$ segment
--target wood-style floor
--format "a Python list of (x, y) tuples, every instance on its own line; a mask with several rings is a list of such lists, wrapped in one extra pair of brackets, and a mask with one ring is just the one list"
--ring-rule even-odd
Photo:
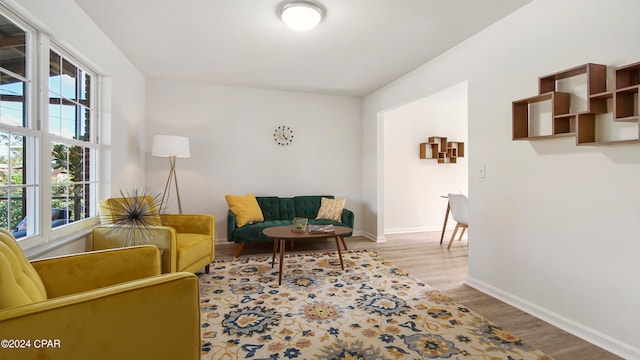
[[(386, 260), (406, 270), (411, 274), (439, 290), (522, 339), (528, 344), (559, 360), (604, 360), (621, 358), (547, 323), (472, 288), (463, 284), (467, 275), (467, 252), (466, 239), (454, 243), (450, 251), (446, 249), (447, 236), (444, 245), (439, 244), (440, 232), (429, 232), (386, 236), (388, 241), (377, 243), (362, 237), (348, 238), (347, 243), (350, 250), (365, 249), (369, 251), (376, 251)], [(321, 239), (295, 242), (294, 252), (311, 252), (336, 251), (335, 241)], [(245, 247), (241, 257), (263, 256), (270, 255), (272, 251), (272, 244), (250, 244)], [(216, 245), (216, 260), (233, 260), (236, 246), (230, 243)], [(286, 252), (291, 251), (288, 244)]]

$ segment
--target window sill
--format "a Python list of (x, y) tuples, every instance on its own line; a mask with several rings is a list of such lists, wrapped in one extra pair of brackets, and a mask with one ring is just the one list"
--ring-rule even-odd
[[(30, 260), (38, 258), (60, 248), (78, 241), (82, 241), (90, 235), (97, 221), (96, 219), (87, 220), (59, 229), (62, 230), (57, 234), (62, 235), (54, 238), (47, 242), (41, 242), (32, 246), (25, 247), (26, 243), (21, 245), (26, 257)], [(80, 225), (75, 227), (72, 225)]]
[(92, 233), (92, 229), (86, 229), (81, 231), (65, 236), (41, 245), (35, 246), (24, 251), (27, 259), (31, 260), (42, 256), (64, 246), (80, 240), (85, 237)]

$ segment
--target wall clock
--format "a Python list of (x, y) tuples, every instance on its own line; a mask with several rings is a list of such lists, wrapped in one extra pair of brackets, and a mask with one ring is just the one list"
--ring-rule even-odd
[(293, 130), (289, 127), (284, 125), (280, 126), (278, 126), (275, 130), (273, 134), (274, 140), (278, 145), (284, 146), (288, 145), (292, 143), (294, 138)]

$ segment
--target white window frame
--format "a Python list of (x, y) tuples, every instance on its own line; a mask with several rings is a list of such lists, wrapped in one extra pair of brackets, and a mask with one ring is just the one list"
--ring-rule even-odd
[[(23, 20), (19, 15), (0, 3), (0, 14), (25, 30), (27, 51), (26, 68), (25, 96), (29, 96), (25, 110), (26, 121), (24, 127), (0, 124), (0, 130), (6, 131), (35, 139), (35, 152), (30, 152), (24, 166), (34, 166), (27, 176), (35, 177), (37, 185), (35, 199), (35, 209), (27, 206), (27, 216), (34, 220), (27, 224), (34, 235), (18, 239), (20, 246), (26, 249), (52, 242), (92, 226), (96, 223), (98, 197), (101, 184), (99, 170), (100, 152), (101, 148), (99, 142), (101, 77), (92, 67), (59, 44), (51, 37)], [(72, 139), (55, 135), (49, 133), (49, 62), (50, 50), (54, 51), (90, 75), (92, 80), (90, 95), (91, 112), (90, 127), (90, 137), (88, 141)], [(53, 142), (79, 146), (89, 148), (92, 154), (90, 176), (91, 188), (89, 208), (89, 217), (52, 229), (50, 216), (52, 205), (51, 153)]]
[[(89, 101), (91, 113), (89, 139), (85, 141), (73, 139), (52, 134), (49, 126), (49, 106), (44, 106), (44, 104), (49, 104), (49, 61), (43, 62), (42, 71), (46, 72), (46, 81), (41, 82), (44, 88), (42, 92), (43, 98), (41, 104), (43, 104), (42, 126), (43, 140), (43, 161), (48, 164), (51, 164), (51, 152), (53, 143), (63, 143), (74, 146), (78, 146), (90, 149), (91, 155), (91, 167), (89, 183), (92, 188), (89, 207), (89, 216), (93, 217), (97, 216), (97, 207), (100, 181), (98, 176), (100, 148), (98, 132), (99, 118), (98, 96), (100, 85), (100, 78), (97, 73), (91, 67), (80, 60), (55, 42), (49, 39), (46, 51), (47, 59), (49, 59), (49, 51), (52, 50), (61, 56), (66, 60), (90, 75), (92, 81)], [(49, 211), (42, 214), (49, 214), (51, 211), (52, 185), (51, 176), (47, 176), (44, 180), (48, 183), (42, 185), (47, 187), (42, 189), (43, 194), (47, 200)], [(42, 41), (41, 54), (45, 52), (44, 46), (47, 41)], [(85, 220), (79, 220), (75, 222), (61, 227), (63, 229), (76, 223)], [(62, 229), (54, 229), (49, 229), (52, 233)]]
[(41, 204), (42, 176), (40, 155), (41, 151), (41, 133), (38, 129), (37, 113), (38, 91), (34, 83), (37, 83), (38, 66), (37, 51), (37, 30), (5, 6), (0, 6), (0, 14), (5, 17), (24, 30), (27, 54), (25, 61), (25, 87), (24, 92), (27, 103), (25, 107), (25, 116), (26, 120), (24, 126), (13, 126), (0, 123), (0, 130), (25, 137), (26, 141), (24, 145), (32, 150), (27, 153), (28, 158), (23, 165), (31, 168), (27, 173), (30, 180), (36, 184), (36, 189), (32, 188), (32, 197), (28, 200), (35, 202), (35, 206), (27, 206), (26, 213), (33, 221), (28, 222), (28, 231), (36, 232), (36, 236), (24, 238), (26, 240), (21, 246), (42, 242), (42, 234), (36, 231), (42, 228), (42, 220), (40, 215), (39, 204)]

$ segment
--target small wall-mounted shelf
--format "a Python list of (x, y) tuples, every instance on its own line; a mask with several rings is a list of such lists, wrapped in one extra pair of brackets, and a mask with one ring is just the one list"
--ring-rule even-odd
[(615, 117), (614, 121), (633, 122), (638, 122), (639, 111), (638, 110), (638, 91), (640, 87), (640, 62), (626, 66), (620, 67), (615, 70), (615, 76), (614, 109)]
[[(571, 121), (574, 115), (569, 113), (570, 103), (570, 94), (552, 91), (529, 98), (514, 101), (512, 105), (513, 114), (512, 118), (513, 134), (513, 140), (531, 140), (552, 137), (572, 135), (575, 134), (571, 130)], [(535, 134), (530, 134), (531, 129), (529, 116), (531, 104), (539, 103), (542, 102), (550, 102), (552, 111), (552, 133), (547, 135)]]
[[(615, 69), (615, 85), (613, 91), (607, 91), (607, 65), (589, 63), (539, 78), (539, 95), (512, 102), (512, 140), (536, 140), (566, 136), (576, 136), (576, 145), (598, 145), (640, 142), (640, 127), (622, 129), (627, 133), (612, 135), (622, 123), (638, 123), (640, 115), (638, 96), (640, 85), (640, 63), (623, 66)], [(583, 86), (576, 86), (581, 90), (586, 87), (584, 98), (574, 92), (558, 91), (559, 81), (567, 81), (582, 77), (584, 81)], [(542, 108), (541, 114), (551, 113), (545, 119), (539, 119), (537, 124), (530, 116), (538, 105)], [(585, 104), (580, 106), (580, 101)]]
[(428, 138), (428, 142), (424, 143), (420, 143), (420, 159), (436, 159), (439, 164), (446, 163), (456, 163), (458, 157), (464, 157), (464, 142), (448, 142), (446, 137), (439, 137), (435, 136)]

